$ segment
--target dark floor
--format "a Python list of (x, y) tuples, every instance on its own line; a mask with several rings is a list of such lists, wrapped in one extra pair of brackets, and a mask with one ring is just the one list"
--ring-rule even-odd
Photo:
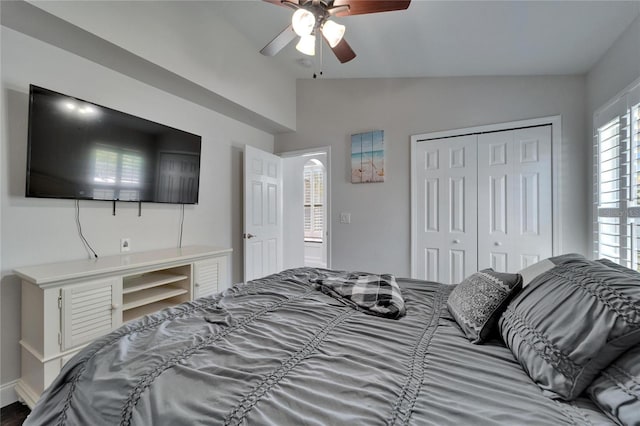
[(30, 412), (29, 408), (25, 405), (19, 402), (15, 402), (0, 409), (0, 426), (18, 426), (22, 425), (25, 419)]

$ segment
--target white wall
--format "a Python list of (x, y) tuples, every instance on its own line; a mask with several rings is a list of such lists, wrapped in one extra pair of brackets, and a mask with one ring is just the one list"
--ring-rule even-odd
[[(589, 154), (586, 158), (586, 167), (590, 175), (590, 182), (592, 182), (591, 173), (593, 169), (593, 136), (594, 132), (593, 119), (595, 111), (611, 100), (629, 85), (640, 77), (640, 15), (621, 35), (586, 76), (587, 90), (587, 100), (586, 123), (588, 133), (585, 138), (584, 150)], [(590, 189), (588, 193), (589, 210), (589, 225), (592, 226), (593, 218), (593, 193)], [(589, 254), (593, 254), (593, 233), (590, 232), (589, 247)]]
[[(48, 1), (29, 1), (38, 7), (128, 51), (207, 89), (288, 129), (295, 129), (295, 78), (270, 58), (258, 54), (254, 46), (239, 32), (217, 14), (218, 6), (215, 1), (184, 2), (168, 1)], [(273, 7), (265, 3), (255, 7)]]
[[(195, 206), (186, 206), (183, 245), (204, 244), (233, 248), (233, 283), (242, 279), (242, 168), (242, 146), (246, 143), (267, 151), (273, 152), (273, 136), (167, 93), (80, 57), (2, 26), (1, 37), (2, 100), (1, 159), (1, 270), (0, 299), (1, 309), (0, 346), (0, 383), (5, 384), (20, 377), (19, 345), (21, 292), (19, 279), (11, 273), (13, 268), (26, 265), (77, 259), (87, 256), (76, 231), (74, 201), (24, 198), (28, 113), (28, 85), (32, 83), (203, 136), (199, 204)], [(119, 237), (131, 237), (133, 251), (139, 251), (178, 246), (180, 206), (143, 203), (142, 217), (137, 217), (137, 204), (119, 203), (116, 217), (111, 215), (111, 203), (82, 201), (80, 214), (84, 233), (100, 256), (119, 253)]]
[[(562, 115), (563, 130), (561, 217), (564, 227), (561, 239), (563, 251), (586, 252), (588, 236), (587, 192), (590, 188), (584, 149), (585, 129), (585, 78), (581, 76), (551, 76), (547, 77), (487, 77), (328, 80), (299, 80), (297, 90), (298, 119), (296, 133), (276, 135), (276, 152), (330, 144), (332, 148), (332, 268), (394, 273), (403, 276), (410, 276), (410, 135), (555, 115)], [(385, 183), (350, 184), (350, 134), (379, 129), (385, 131)], [(339, 224), (339, 212), (351, 212), (351, 224)]]
[[(592, 125), (593, 113), (640, 76), (640, 15), (621, 35), (589, 72), (587, 78), (588, 124)], [(640, 1), (637, 6), (640, 7)]]

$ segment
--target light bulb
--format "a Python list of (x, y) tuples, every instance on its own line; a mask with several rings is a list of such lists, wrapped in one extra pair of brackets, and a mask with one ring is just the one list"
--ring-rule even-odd
[(302, 53), (311, 56), (315, 56), (315, 35), (311, 34), (310, 35), (300, 36), (300, 40), (296, 46), (296, 49)]
[(334, 47), (342, 40), (345, 32), (345, 26), (330, 20), (327, 20), (324, 24), (321, 30), (324, 36), (332, 49)]
[(292, 17), (292, 26), (297, 35), (301, 37), (310, 35), (314, 29), (316, 20), (314, 14), (305, 9), (300, 8), (295, 11)]

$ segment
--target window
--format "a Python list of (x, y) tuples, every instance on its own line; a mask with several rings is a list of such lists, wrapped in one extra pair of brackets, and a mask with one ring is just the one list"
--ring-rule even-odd
[(594, 117), (595, 140), (594, 155), (594, 175), (595, 179), (594, 190), (594, 253), (597, 258), (606, 258), (633, 269), (640, 270), (640, 82), (636, 82), (634, 86), (596, 113)]
[(324, 199), (325, 195), (324, 186), (324, 167), (318, 160), (312, 159), (307, 162), (304, 167), (304, 237), (305, 241), (314, 242), (322, 242), (324, 233)]

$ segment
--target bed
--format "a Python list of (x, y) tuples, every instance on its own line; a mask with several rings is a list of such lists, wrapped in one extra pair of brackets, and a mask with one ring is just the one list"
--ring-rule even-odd
[[(236, 286), (214, 297), (203, 298), (133, 321), (90, 344), (69, 361), (35, 406), (25, 425), (347, 425), (409, 424), (416, 425), (606, 425), (622, 423), (596, 403), (586, 391), (569, 398), (554, 398), (530, 376), (500, 333), (504, 325), (502, 318), (481, 344), (473, 344), (451, 312), (450, 299), (456, 286), (406, 279), (395, 279), (403, 300), (404, 314), (395, 320), (372, 314), (318, 285), (324, 280), (344, 276), (344, 272), (300, 267)], [(628, 275), (626, 295), (630, 297), (632, 310), (640, 306), (632, 284), (639, 284), (636, 276)], [(518, 290), (501, 310), (511, 309), (528, 289), (536, 287), (535, 280), (523, 290)], [(640, 341), (638, 332), (615, 357)], [(598, 263), (608, 274), (614, 268)], [(636, 407), (631, 400), (631, 420)], [(505, 331), (506, 341), (515, 342)]]

